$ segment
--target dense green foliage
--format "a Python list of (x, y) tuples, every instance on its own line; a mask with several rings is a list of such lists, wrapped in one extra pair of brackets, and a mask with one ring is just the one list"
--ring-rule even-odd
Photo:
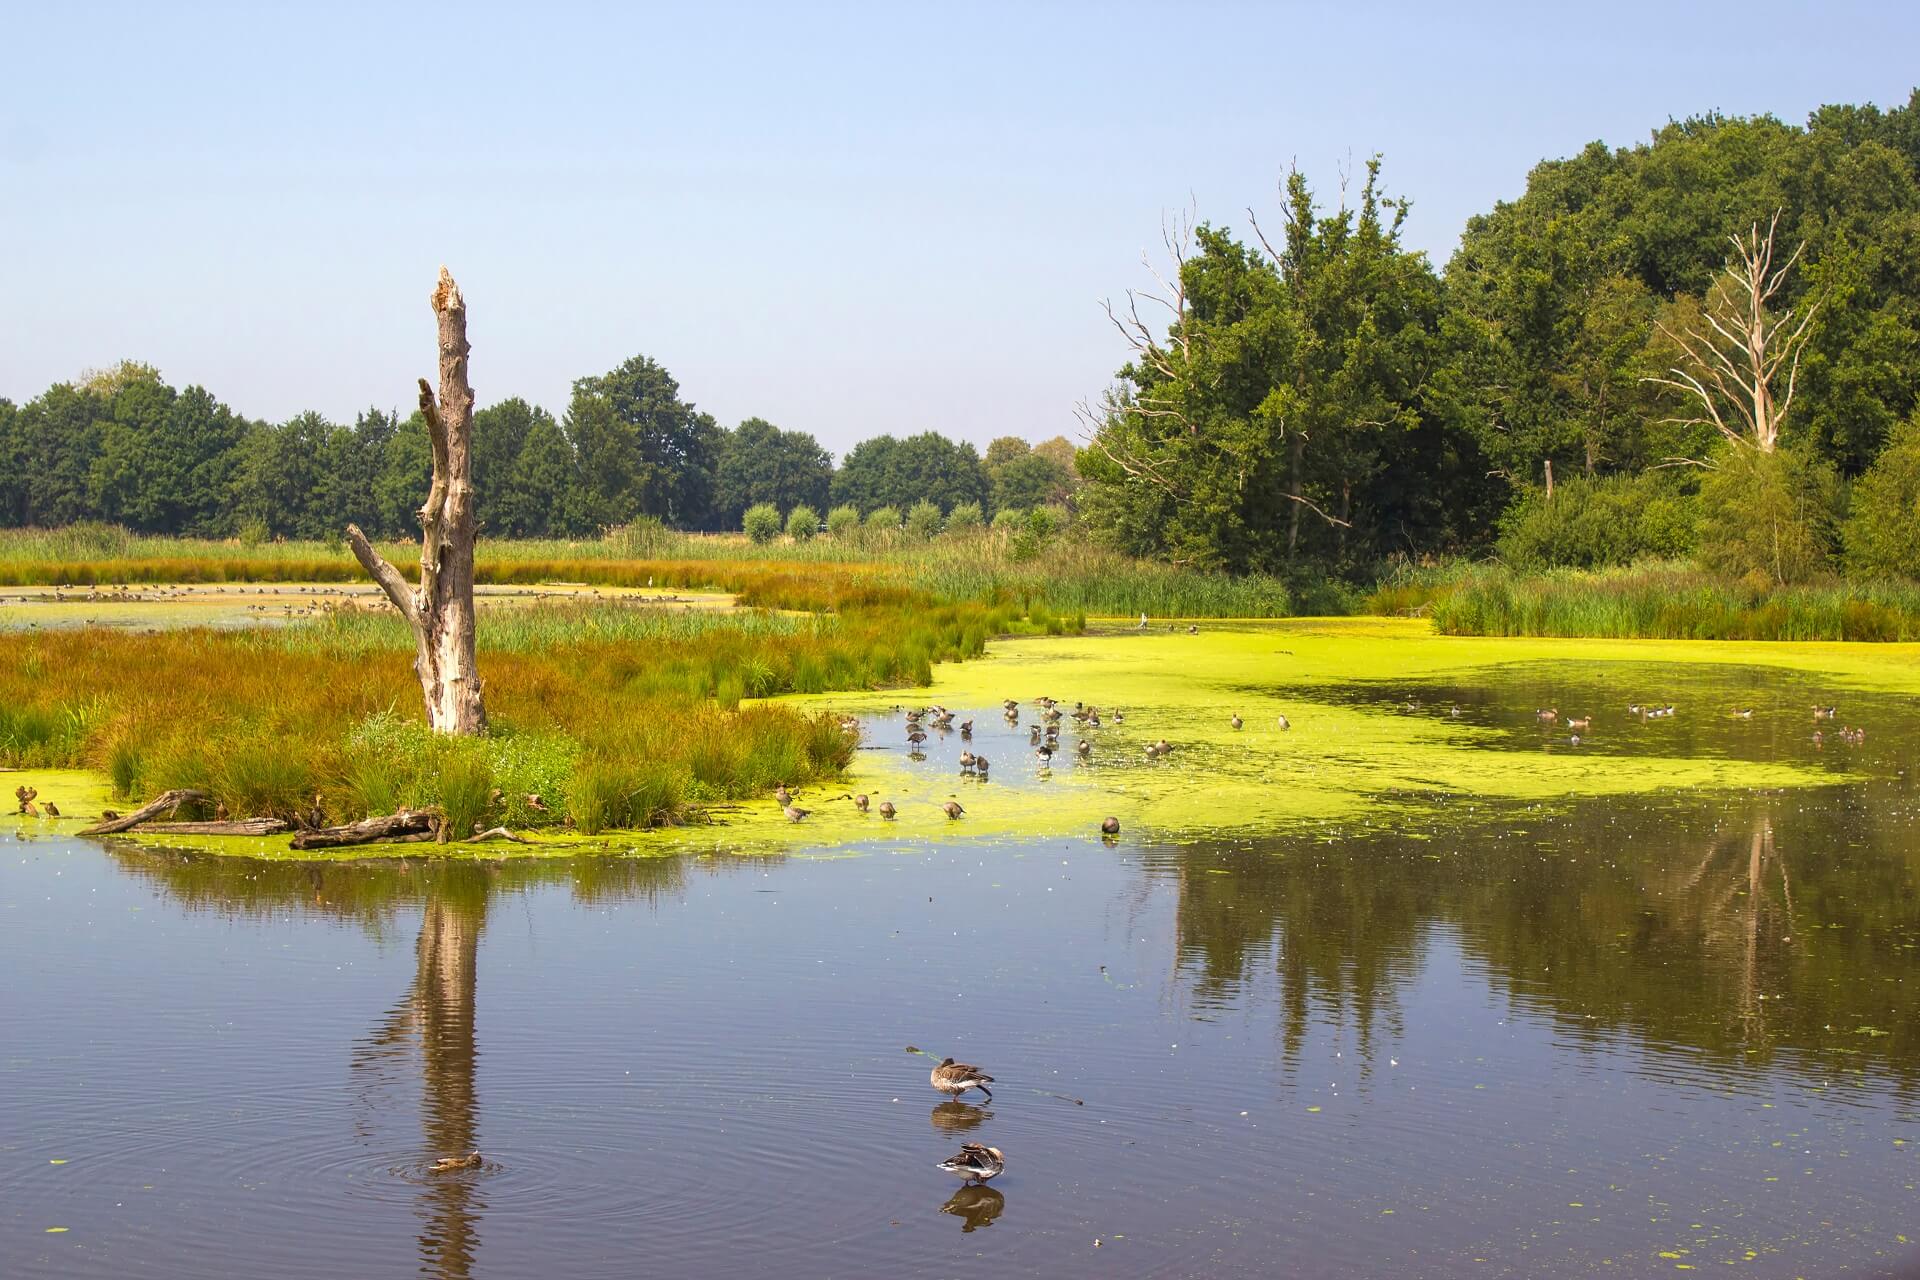
[(1920, 413), (1914, 414), (1896, 428), (1885, 450), (1852, 488), (1851, 513), (1844, 530), (1846, 564), (1851, 572), (1866, 577), (1920, 574)]
[[(1876, 575), (1920, 573), (1899, 515), (1905, 463), (1873, 464), (1920, 398), (1920, 95), (1901, 108), (1823, 107), (1801, 128), (1772, 119), (1711, 116), (1667, 124), (1641, 145), (1612, 149), (1598, 143), (1533, 170), (1524, 195), (1472, 220), (1443, 274), (1399, 244), (1406, 203), (1384, 195), (1376, 160), (1355, 204), (1326, 211), (1297, 173), (1289, 176), (1277, 240), (1254, 225), (1251, 244), (1203, 223), (1168, 281), (1175, 293), (1114, 310), (1135, 351), (1078, 461), (1088, 482), (1077, 502), (1090, 527), (1118, 548), (1224, 568), (1369, 576), (1384, 557), (1433, 558), (1488, 545), (1516, 565), (1594, 567), (1695, 551), (1714, 569), (1796, 583), (1830, 568), (1850, 480), (1884, 514), (1849, 528), (1847, 568)], [(1781, 443), (1723, 440), (1714, 415), (1738, 422), (1738, 397), (1709, 386), (1704, 401), (1686, 392), (1711, 301), (1729, 298), (1731, 236), (1773, 233), (1780, 287), (1762, 313), (1781, 343), (1805, 321), (1804, 347), (1768, 384), (1783, 413)]]

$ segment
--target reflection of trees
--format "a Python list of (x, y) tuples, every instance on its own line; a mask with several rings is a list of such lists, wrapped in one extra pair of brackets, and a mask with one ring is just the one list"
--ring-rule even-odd
[[(1295, 1051), (1316, 1008), (1353, 1023), (1364, 1055), (1383, 1014), (1391, 1031), (1427, 929), (1448, 928), (1513, 1000), (1553, 1016), (1574, 1042), (1627, 1032), (1650, 1045), (1758, 1067), (1777, 1060), (1809, 1067), (1836, 1050), (1920, 1082), (1920, 985), (1907, 980), (1920, 930), (1920, 839), (1909, 824), (1888, 817), (1907, 801), (1838, 788), (1812, 804), (1803, 796), (1756, 799), (1729, 813), (1726, 797), (1661, 805), (1595, 800), (1552, 818), (1519, 810), (1475, 828), (1370, 835), (1335, 845), (1295, 842), (1154, 852), (1147, 865), (1176, 882), (1178, 970), (1201, 1004), (1232, 1001), (1244, 984), (1277, 982), (1286, 1049)], [(1864, 1024), (1892, 1034), (1853, 1035)]]
[(387, 935), (398, 912), (418, 904), (421, 913), (413, 978), (404, 995), (354, 1048), (351, 1066), (369, 1100), (395, 1072), (409, 1070), (417, 1042), (424, 1155), (419, 1162), (421, 1233), (418, 1239), (422, 1274), (464, 1280), (473, 1272), (484, 1203), (482, 1170), (428, 1173), (437, 1158), (464, 1156), (478, 1148), (476, 1005), (478, 945), (493, 895), (565, 883), (582, 902), (657, 901), (684, 888), (690, 866), (718, 871), (768, 866), (778, 858), (582, 858), (559, 862), (483, 862), (436, 860), (298, 863), (147, 850), (117, 844), (110, 847), (121, 868), (151, 880), (191, 908), (264, 918), (292, 910), (360, 923), (379, 936)]

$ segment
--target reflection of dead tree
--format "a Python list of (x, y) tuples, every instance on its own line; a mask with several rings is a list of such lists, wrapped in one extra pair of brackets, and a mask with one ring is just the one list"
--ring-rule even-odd
[[(485, 919), (486, 899), (436, 885), (429, 890), (416, 949), (416, 974), (405, 996), (386, 1015), (354, 1057), (355, 1070), (375, 1071), (404, 1059), (409, 1041), (418, 1037), (423, 1084), (422, 1125), (428, 1160), (464, 1156), (475, 1150), (477, 1128), (475, 1011), (477, 944)], [(475, 1182), (457, 1174), (437, 1177), (421, 1192), (421, 1211), (426, 1223), (419, 1240), (423, 1273), (451, 1280), (463, 1280), (471, 1274), (477, 1249), (477, 1224), (482, 1205), (475, 1200)]]
[[(1683, 425), (1711, 425), (1729, 442), (1773, 453), (1795, 392), (1798, 365), (1818, 304), (1788, 309), (1774, 317), (1768, 309), (1804, 250), (1803, 242), (1782, 266), (1773, 266), (1775, 234), (1780, 215), (1776, 211), (1763, 237), (1756, 223), (1747, 236), (1730, 236), (1735, 252), (1702, 307), (1701, 324), (1691, 327), (1657, 323), (1659, 330), (1680, 349), (1683, 358), (1667, 377), (1650, 377), (1643, 380), (1676, 389), (1705, 415), (1668, 421)], [(1774, 387), (1785, 371), (1784, 393), (1776, 400)]]

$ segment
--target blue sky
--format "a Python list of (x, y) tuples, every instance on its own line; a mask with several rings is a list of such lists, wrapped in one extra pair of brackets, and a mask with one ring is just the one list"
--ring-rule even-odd
[(1903, 103), (1920, 74), (1920, 7), (1894, 4), (1296, 5), (748, 6), (55, 5), (0, 1), (0, 396), (23, 400), (83, 369), (132, 355), (262, 418), (401, 405), (434, 356), (427, 298), (439, 263), (451, 266), (471, 305), (474, 381), (483, 403), (518, 394), (561, 413), (572, 380), (646, 352), (677, 374), (685, 395), (729, 425), (753, 413), (814, 434), (837, 453), (870, 434), (935, 429), (983, 443), (997, 434), (1074, 434), (1073, 403), (1098, 393), (1125, 355), (1097, 303), (1145, 280), (1139, 260), (1171, 210), (1245, 227), (1245, 207), (1272, 212), (1276, 179), (1295, 161), (1330, 195), (1341, 168), (1383, 151), (1388, 188), (1414, 198), (1409, 239), (1444, 264), (1468, 216), (1520, 191), (1530, 165), (1597, 139), (1631, 144), (1668, 118), (1712, 110), (1799, 120), (1823, 101)]

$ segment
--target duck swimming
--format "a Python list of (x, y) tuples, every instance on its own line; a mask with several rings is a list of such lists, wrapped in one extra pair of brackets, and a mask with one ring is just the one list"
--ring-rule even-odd
[(972, 1089), (979, 1089), (990, 1101), (992, 1094), (987, 1087), (995, 1079), (976, 1066), (957, 1062), (951, 1057), (947, 1057), (930, 1071), (930, 1083), (936, 1090), (953, 1097), (957, 1097)]
[(969, 1185), (982, 1184), (1004, 1171), (1005, 1159), (1000, 1149), (967, 1142), (958, 1154), (938, 1164), (937, 1168), (966, 1179)]

